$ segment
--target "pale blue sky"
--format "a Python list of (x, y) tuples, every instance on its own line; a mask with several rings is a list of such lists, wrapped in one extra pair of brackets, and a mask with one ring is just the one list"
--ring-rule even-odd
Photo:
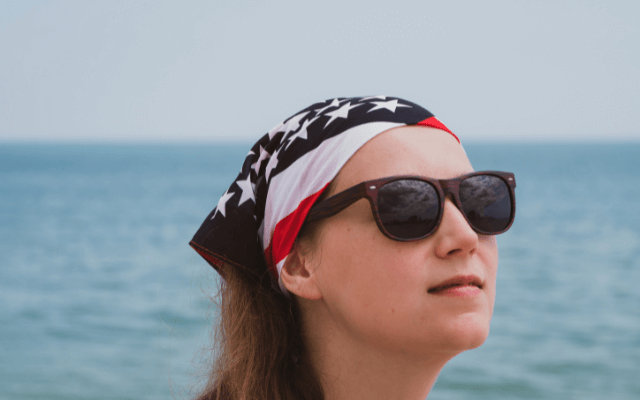
[(464, 140), (640, 140), (640, 2), (592, 1), (313, 1), (194, 1), (176, 2), (146, 1), (0, 1), (0, 140), (55, 141), (254, 141), (281, 120), (313, 102), (338, 96), (397, 95), (425, 106)]

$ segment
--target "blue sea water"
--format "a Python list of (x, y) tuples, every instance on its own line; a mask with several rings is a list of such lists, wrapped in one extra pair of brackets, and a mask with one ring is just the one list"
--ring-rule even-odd
[[(209, 343), (209, 330), (216, 313), (207, 296), (215, 287), (216, 274), (186, 244), (235, 176), (249, 145), (174, 146), (170, 145), (50, 145), (1, 144), (0, 149), (0, 399), (187, 399), (202, 381)], [(490, 169), (514, 171), (517, 181), (517, 217), (511, 230), (498, 238), (500, 253), (497, 294), (490, 337), (481, 348), (463, 353), (446, 365), (428, 398), (433, 399), (640, 399), (640, 164), (640, 144), (468, 144), (465, 148), (476, 170)]]

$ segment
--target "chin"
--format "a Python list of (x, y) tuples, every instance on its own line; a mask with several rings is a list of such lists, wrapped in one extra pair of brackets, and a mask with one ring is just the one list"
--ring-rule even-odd
[(481, 318), (476, 315), (469, 318), (460, 318), (446, 328), (442, 338), (441, 343), (443, 350), (447, 350), (456, 352), (460, 352), (473, 349), (482, 345), (486, 340), (488, 336), (490, 327), (490, 321), (485, 318)]

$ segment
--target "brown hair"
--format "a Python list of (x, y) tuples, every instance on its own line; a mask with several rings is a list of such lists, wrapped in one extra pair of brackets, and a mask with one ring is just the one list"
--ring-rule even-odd
[(217, 301), (220, 308), (219, 321), (214, 334), (216, 357), (206, 386), (202, 394), (197, 397), (198, 400), (250, 400), (257, 399), (280, 400), (324, 400), (323, 390), (306, 353), (301, 333), (299, 309), (294, 298), (289, 299), (272, 288), (268, 274), (260, 280), (235, 267), (227, 267), (225, 271), (224, 279), (220, 279), (220, 288)]
[[(207, 384), (196, 400), (324, 400), (324, 392), (318, 376), (311, 363), (303, 337), (300, 310), (294, 294), (286, 296), (273, 286), (272, 278), (266, 267), (262, 276), (226, 264), (217, 295), (213, 300), (219, 307), (219, 318), (214, 330), (214, 359)], [(316, 250), (321, 240), (320, 233), (326, 220), (305, 223), (297, 236), (295, 244), (297, 250), (307, 254)], [(322, 201), (333, 193), (338, 182), (335, 178), (317, 201)]]
[[(265, 266), (265, 273), (259, 277), (249, 272), (226, 264), (217, 295), (213, 300), (219, 308), (219, 318), (214, 330), (214, 360), (206, 386), (196, 400), (324, 400), (324, 392), (317, 374), (310, 361), (303, 338), (299, 306), (293, 294), (287, 297), (273, 287), (271, 277)], [(305, 224), (296, 241), (299, 251), (309, 246), (301, 246), (300, 241), (315, 243), (322, 221)]]

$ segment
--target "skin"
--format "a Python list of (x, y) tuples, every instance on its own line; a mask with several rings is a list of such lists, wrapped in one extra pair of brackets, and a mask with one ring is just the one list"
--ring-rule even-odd
[[(303, 334), (314, 366), (318, 372), (328, 400), (351, 399), (425, 399), (442, 367), (457, 354), (481, 345), (487, 339), (494, 302), (498, 255), (495, 237), (480, 235), (473, 231), (451, 200), (446, 198), (442, 223), (435, 233), (421, 241), (397, 242), (385, 237), (378, 229), (367, 200), (363, 199), (323, 222), (314, 243), (300, 243), (291, 253), (282, 271), (283, 283), (300, 304)], [(335, 180), (334, 194), (363, 181), (400, 174), (412, 174), (441, 179), (453, 178), (473, 170), (460, 144), (448, 132), (426, 127), (401, 127), (384, 132), (368, 142), (347, 162)], [(477, 275), (482, 281), (481, 293), (472, 297), (440, 296), (426, 292), (430, 288), (457, 275)]]

